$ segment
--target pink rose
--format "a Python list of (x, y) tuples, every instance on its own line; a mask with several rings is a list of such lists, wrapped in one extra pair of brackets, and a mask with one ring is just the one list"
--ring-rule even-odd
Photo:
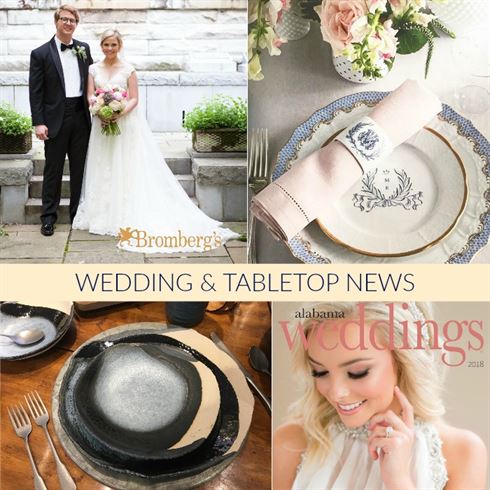
[(324, 40), (330, 43), (335, 55), (339, 55), (352, 40), (351, 29), (352, 24), (358, 19), (368, 14), (367, 3), (363, 0), (323, 0), (322, 5), (315, 8), (320, 18), (322, 35)]

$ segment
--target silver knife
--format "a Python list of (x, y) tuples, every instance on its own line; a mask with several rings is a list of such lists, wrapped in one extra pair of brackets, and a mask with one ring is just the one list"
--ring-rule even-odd
[(271, 413), (271, 401), (262, 391), (256, 384), (253, 380), (250, 374), (232, 352), (228, 348), (215, 332), (211, 332), (210, 336), (213, 342), (223, 351), (227, 354), (235, 361), (242, 372), (251, 388), (253, 389), (269, 413)]

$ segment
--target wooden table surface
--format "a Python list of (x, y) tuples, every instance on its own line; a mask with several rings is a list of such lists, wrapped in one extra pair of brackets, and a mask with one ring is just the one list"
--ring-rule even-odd
[[(111, 310), (107, 310), (89, 318), (76, 318), (72, 327), (57, 345), (40, 356), (16, 362), (1, 362), (1, 431), (0, 490), (21, 490), (33, 488), (32, 475), (23, 440), (15, 435), (8, 416), (7, 407), (24, 401), (23, 396), (30, 391), (37, 390), (50, 411), (52, 390), (59, 371), (75, 350), (87, 340), (105, 330), (132, 322), (164, 322), (166, 318), (164, 303), (122, 304)], [(271, 488), (270, 465), (270, 449), (271, 427), (269, 415), (259, 400), (255, 397), (255, 407), (250, 431), (243, 451), (222, 473), (199, 488), (208, 490), (249, 489), (263, 490)], [(270, 313), (267, 303), (238, 303), (234, 310), (224, 313), (206, 313), (204, 321), (194, 329), (208, 337), (211, 331), (216, 331), (230, 349), (251, 373), (254, 379), (269, 396), (271, 378), (250, 368), (247, 355), (250, 347), (259, 344), (263, 335), (270, 326)], [(43, 429), (34, 424), (29, 440), (35, 461), (48, 490), (59, 488), (54, 462)], [(75, 481), (79, 490), (92, 490), (109, 489), (79, 469), (66, 455), (50, 422), (48, 427), (59, 454)]]

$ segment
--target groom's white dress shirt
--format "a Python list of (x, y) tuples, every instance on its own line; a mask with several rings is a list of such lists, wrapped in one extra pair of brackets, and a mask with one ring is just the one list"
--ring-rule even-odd
[(55, 35), (55, 41), (60, 58), (63, 70), (66, 97), (78, 97), (82, 95), (80, 72), (79, 71), (77, 55), (72, 49), (67, 49), (61, 52), (61, 42)]

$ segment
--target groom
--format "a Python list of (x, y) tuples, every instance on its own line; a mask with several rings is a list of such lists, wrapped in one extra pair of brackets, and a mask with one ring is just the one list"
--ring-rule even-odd
[(67, 154), (70, 166), (70, 217), (73, 222), (79, 203), (91, 123), (86, 94), (89, 65), (93, 62), (88, 44), (73, 39), (73, 34), (80, 20), (79, 12), (73, 6), (61, 5), (54, 14), (56, 33), (51, 40), (31, 52), (29, 79), (29, 91), (32, 121), (37, 139), (44, 141), (45, 155), (45, 163), (42, 194), (41, 234), (48, 236), (53, 235), (60, 199), (64, 163)]

